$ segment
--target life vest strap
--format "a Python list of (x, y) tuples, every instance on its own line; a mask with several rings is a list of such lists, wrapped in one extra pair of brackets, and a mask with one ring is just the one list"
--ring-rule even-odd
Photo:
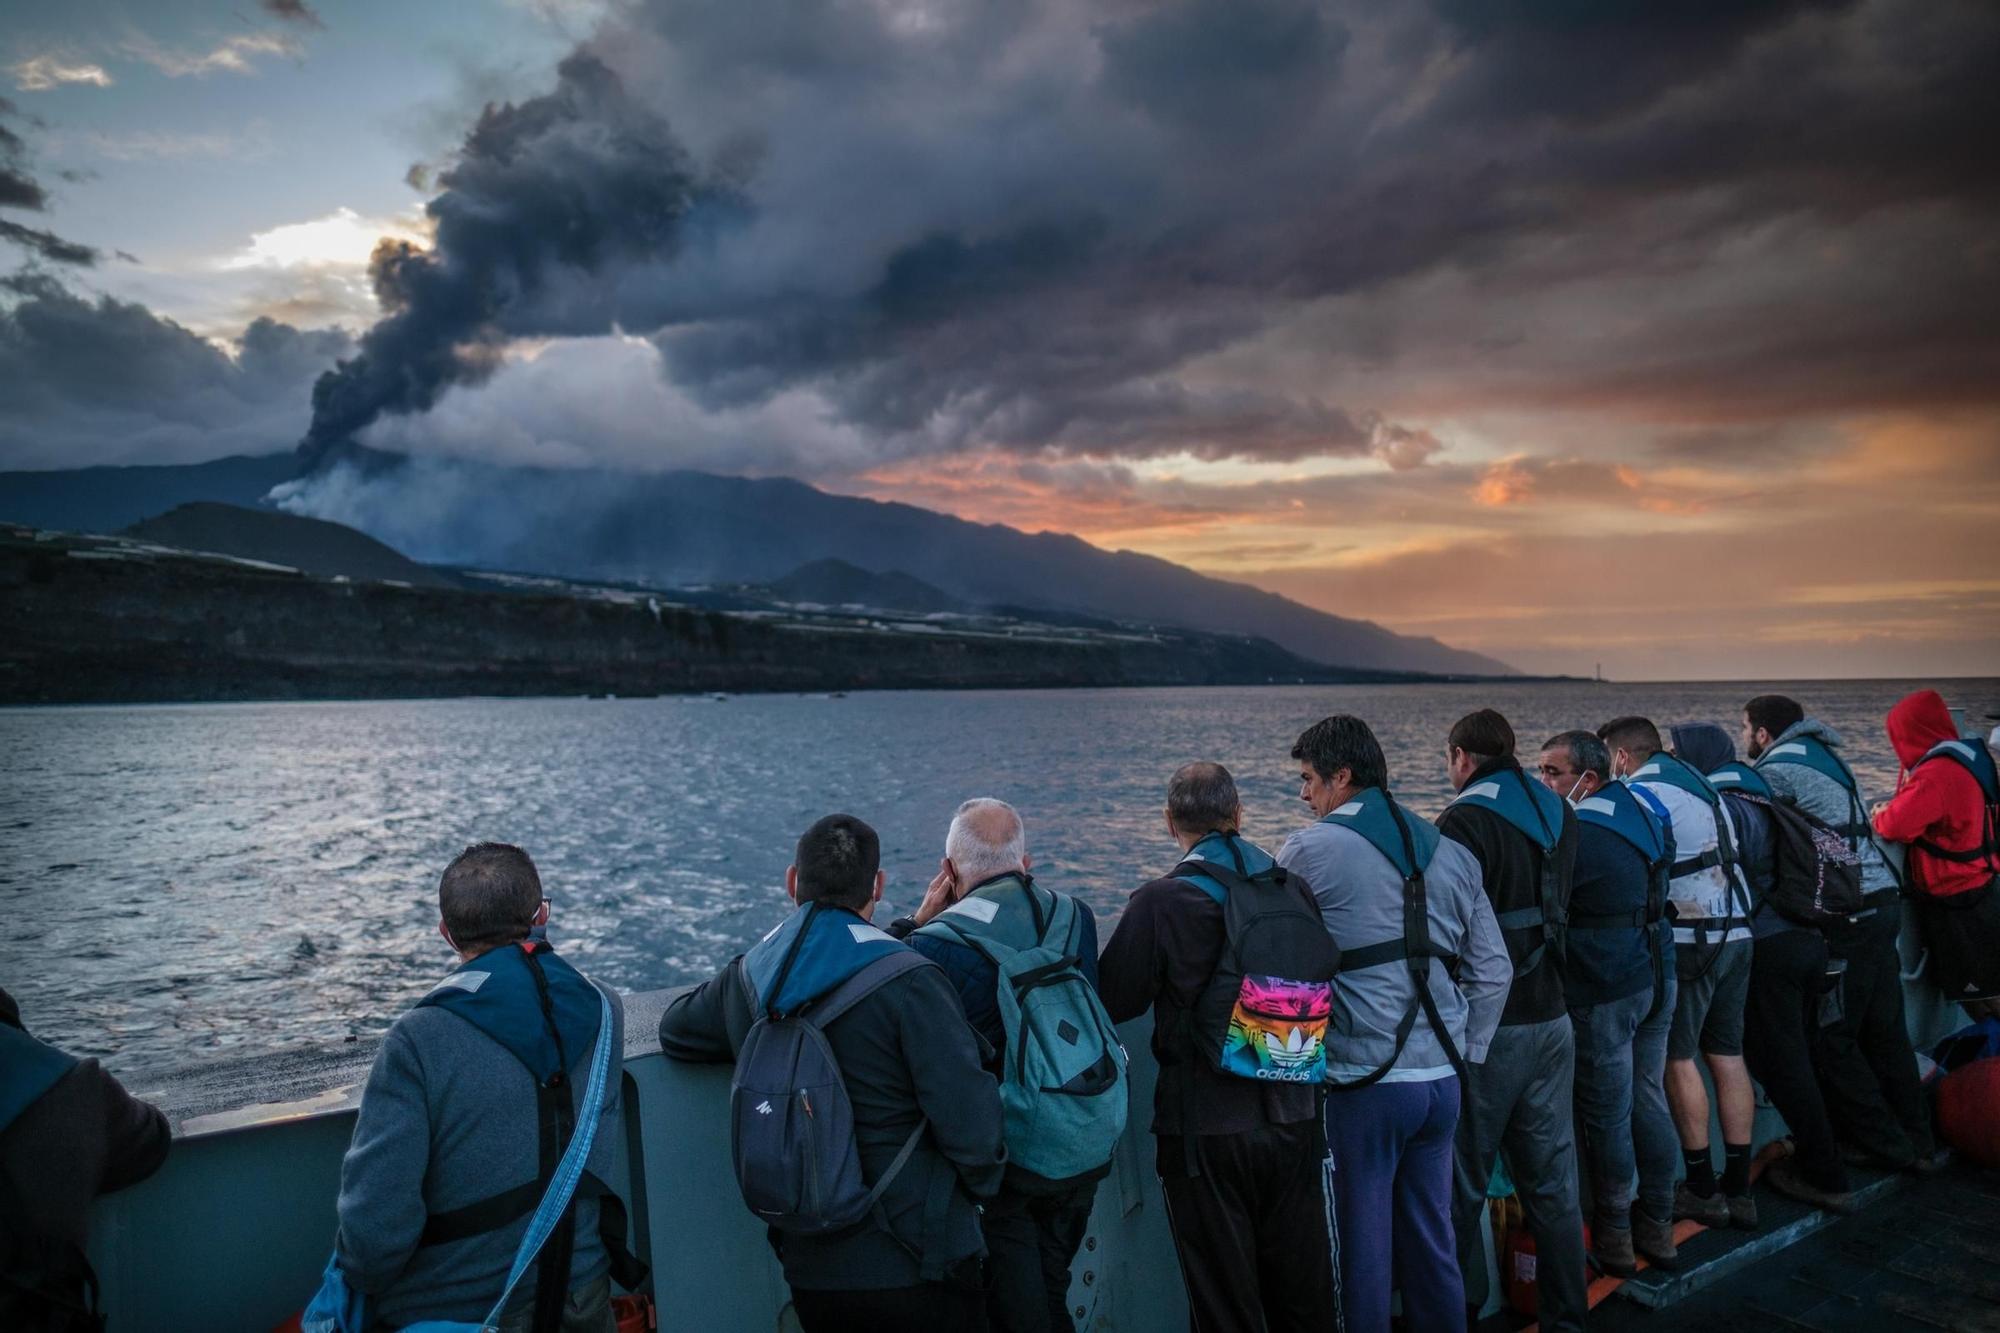
[(1543, 927), (1546, 918), (1542, 905), (1537, 904), (1496, 914), (1496, 923), (1502, 932)]
[[(1357, 949), (1342, 949), (1337, 967), (1339, 974), (1408, 960), (1411, 956), (1410, 943), (1404, 936)], [(1448, 970), (1456, 970), (1460, 962), (1459, 955), (1421, 949), (1421, 955), (1437, 958), (1445, 964)]]
[(1719, 847), (1710, 849), (1695, 857), (1674, 861), (1669, 879), (1680, 879), (1726, 864)]

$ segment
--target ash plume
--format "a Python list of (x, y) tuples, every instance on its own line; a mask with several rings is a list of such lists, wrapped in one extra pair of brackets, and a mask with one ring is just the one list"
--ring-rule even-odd
[(618, 317), (615, 293), (592, 285), (611, 265), (669, 259), (677, 246), (683, 221), (703, 193), (687, 155), (662, 117), (633, 101), (618, 77), (594, 56), (579, 51), (561, 63), (554, 92), (514, 105), (488, 106), (466, 138), (454, 164), (437, 178), (443, 190), (428, 206), (436, 241), (428, 251), (404, 241), (383, 240), (371, 258), (371, 279), (384, 315), (361, 339), (358, 354), (322, 376), (312, 390), (312, 420), (300, 449), (310, 465), (383, 415), (426, 411), (453, 385), (478, 383), (490, 374), (505, 343), (514, 336), (606, 331)]

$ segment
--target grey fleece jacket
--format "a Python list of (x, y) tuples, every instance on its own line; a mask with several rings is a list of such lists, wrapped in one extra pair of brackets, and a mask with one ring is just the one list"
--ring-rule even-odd
[[(500, 1294), (528, 1217), (481, 1235), (420, 1249), (416, 1245), (428, 1214), (459, 1208), (536, 1178), (539, 1152), (535, 1080), (515, 1057), (460, 1016), (440, 1007), (419, 1007), (402, 1014), (385, 1037), (367, 1082), (359, 1118), (342, 1167), (336, 1257), (352, 1288), (367, 1294), (370, 1321), (393, 1328), (424, 1318), (474, 1322), (484, 1317)], [(623, 1006), (613, 992), (613, 1068), (587, 1169), (604, 1179), (611, 1179), (619, 1133)], [(608, 1260), (599, 1237), (597, 1201), (578, 1197), (570, 1286), (592, 1281), (608, 1271)], [(594, 1046), (577, 1057), (570, 1072), (573, 1105), (581, 1107)], [(532, 1266), (515, 1289), (508, 1311), (532, 1304), (537, 1271)]]
[[(1858, 807), (1842, 784), (1800, 763), (1774, 762), (1770, 749), (1757, 762), (1757, 770), (1778, 798), (1832, 826), (1867, 822), (1870, 805), (1866, 792), (1861, 792)], [(1894, 853), (1885, 853), (1882, 843), (1870, 836), (1862, 845), (1862, 889), (1867, 893), (1898, 887), (1899, 879), (1887, 856), (1893, 854), (1900, 860), (1902, 849), (1896, 844)], [(1801, 738), (1814, 738), (1844, 760), (1839, 733), (1818, 719), (1808, 717), (1786, 729), (1772, 744), (1771, 749)]]

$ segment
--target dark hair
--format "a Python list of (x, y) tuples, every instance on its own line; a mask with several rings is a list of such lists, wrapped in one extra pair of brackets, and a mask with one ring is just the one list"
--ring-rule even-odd
[(1378, 741), (1366, 723), (1357, 717), (1341, 714), (1324, 718), (1301, 733), (1291, 751), (1291, 757), (1306, 763), (1323, 779), (1331, 779), (1342, 767), (1350, 770), (1350, 782), (1358, 788), (1386, 787), (1388, 782), (1386, 761)]
[(1799, 703), (1789, 697), (1780, 695), (1761, 695), (1750, 700), (1744, 707), (1744, 712), (1752, 730), (1762, 728), (1775, 738), (1804, 719), (1805, 711)]
[(1542, 743), (1542, 751), (1564, 750), (1570, 766), (1579, 774), (1596, 773), (1601, 781), (1609, 781), (1611, 767), (1609, 750), (1604, 741), (1592, 732), (1578, 729), (1564, 732)]
[(1516, 747), (1515, 733), (1504, 716), (1495, 710), (1487, 708), (1478, 710), (1463, 717), (1450, 729), (1448, 744), (1480, 759), (1488, 760), (1514, 755)]
[(858, 911), (871, 901), (880, 861), (879, 835), (865, 822), (849, 814), (830, 814), (815, 822), (799, 839), (795, 852), (798, 902), (820, 901)]
[(531, 930), (543, 894), (537, 869), (525, 850), (508, 844), (484, 842), (468, 846), (446, 867), (439, 884), (440, 915), (453, 943), (462, 951), (492, 948), (525, 938)]
[(1175, 829), (1189, 835), (1235, 830), (1240, 806), (1238, 790), (1229, 771), (1219, 763), (1198, 760), (1182, 766), (1171, 776), (1167, 791), (1167, 814)]
[(1610, 750), (1623, 749), (1635, 752), (1643, 751), (1649, 755), (1663, 749), (1664, 745), (1657, 727), (1650, 719), (1640, 716), (1623, 716), (1606, 723), (1597, 729), (1596, 735)]

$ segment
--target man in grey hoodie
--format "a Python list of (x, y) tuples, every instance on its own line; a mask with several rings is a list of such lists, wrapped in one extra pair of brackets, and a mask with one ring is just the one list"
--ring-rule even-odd
[(1841, 1021), (1822, 1030), (1815, 1054), (1826, 1101), (1837, 1131), (1859, 1160), (1901, 1169), (1928, 1167), (1935, 1156), (1935, 1143), (1907, 1029), (1898, 943), (1902, 919), (1899, 871), (1868, 826), (1868, 802), (1841, 753), (1841, 736), (1786, 695), (1763, 695), (1745, 704), (1742, 746), (1775, 796), (1841, 833), (1862, 856), (1863, 910), (1826, 930), (1830, 958), (1845, 960)]

